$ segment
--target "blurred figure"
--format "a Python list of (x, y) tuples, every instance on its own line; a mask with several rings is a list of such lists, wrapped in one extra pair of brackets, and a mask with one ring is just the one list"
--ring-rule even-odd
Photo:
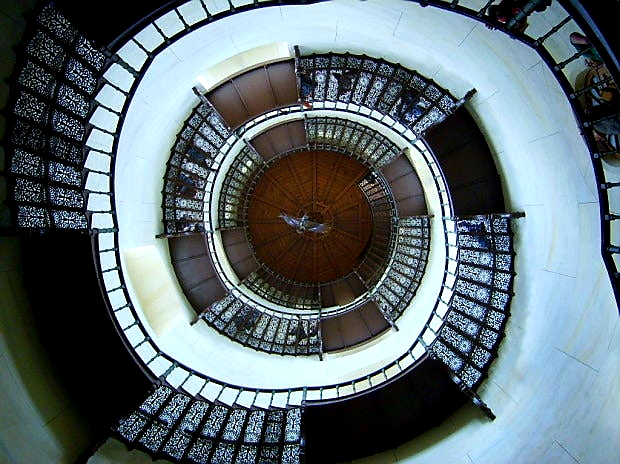
[(300, 71), (300, 97), (303, 105), (309, 108), (312, 106), (310, 100), (315, 89), (317, 85), (317, 83), (311, 75), (304, 71)]
[(396, 112), (401, 123), (405, 124), (413, 122), (418, 118), (426, 111), (427, 107), (422, 101), (422, 95), (418, 92), (407, 92), (402, 96), (396, 109)]
[(570, 42), (573, 47), (579, 52), (583, 52), (582, 56), (586, 59), (586, 64), (591, 67), (593, 67), (602, 64), (602, 59), (598, 53), (591, 44), (588, 38), (578, 32), (572, 32), (569, 37)]
[[(527, 17), (533, 12), (544, 12), (551, 4), (553, 0), (544, 0), (540, 1), (530, 0), (501, 0), (498, 4), (490, 6), (487, 11), (488, 17), (494, 21), (505, 25), (509, 28), (520, 32), (524, 32), (528, 26)], [(492, 25), (487, 27), (493, 29)]]

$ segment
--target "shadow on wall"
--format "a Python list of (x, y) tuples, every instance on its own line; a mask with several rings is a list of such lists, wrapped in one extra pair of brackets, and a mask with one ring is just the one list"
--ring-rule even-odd
[(423, 453), (426, 449), (430, 449), (453, 434), (466, 429), (475, 423), (483, 427), (485, 426), (492, 427), (492, 423), (472, 403), (467, 403), (438, 426), (433, 428), (421, 435), (410, 441), (405, 443), (391, 452), (398, 456), (410, 456), (415, 458), (415, 456)]

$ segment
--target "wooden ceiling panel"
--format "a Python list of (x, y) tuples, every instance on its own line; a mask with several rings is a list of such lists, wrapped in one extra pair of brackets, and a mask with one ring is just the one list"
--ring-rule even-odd
[(231, 265), (234, 271), (241, 281), (252, 273), (258, 270), (259, 266), (253, 255), (242, 261), (239, 261)]
[(189, 259), (175, 263), (175, 270), (181, 282), (183, 281), (184, 289), (190, 289), (198, 284), (215, 276), (216, 274), (208, 255), (203, 255), (203, 256)]
[(369, 339), (372, 335), (360, 315), (357, 311), (351, 311), (341, 316), (340, 326), (342, 334), (343, 342), (346, 346), (352, 346)]
[(275, 150), (278, 154), (287, 152), (299, 146), (294, 142), (292, 138), (290, 129), (288, 124), (282, 124), (269, 129), (268, 135)]
[(296, 104), (298, 99), (297, 83), (293, 60), (283, 62), (273, 63), (258, 67), (236, 76), (220, 85), (207, 94), (208, 99), (231, 128), (235, 128), (254, 117), (280, 107)]
[(369, 300), (361, 307), (357, 309), (372, 334), (376, 335), (388, 329), (390, 326), (380, 311), (376, 303), (372, 300)]
[(184, 236), (169, 238), (168, 242), (170, 253), (173, 262), (206, 254), (207, 252), (207, 246), (205, 241), (205, 237), (201, 234)]
[(404, 176), (390, 182), (390, 186), (395, 199), (407, 198), (413, 196), (423, 194), (423, 190), (418, 177), (415, 172), (411, 172)]
[[(370, 239), (373, 226), (369, 203), (356, 183), (369, 172), (366, 167), (343, 154), (323, 151), (308, 151), (295, 153), (277, 160), (261, 175), (250, 194), (247, 220), (248, 228), (256, 257), (282, 276), (301, 282), (329, 282), (345, 276), (359, 265), (360, 258)], [(324, 225), (324, 231), (297, 230), (277, 216), (282, 212), (300, 221), (305, 213), (310, 221)]]
[(282, 124), (263, 132), (252, 139), (251, 143), (266, 161), (268, 161), (279, 155), (283, 154), (291, 150), (305, 147), (307, 142), (305, 129), (303, 119)]
[(267, 161), (273, 158), (277, 153), (274, 148), (267, 134), (263, 133), (253, 138), (250, 142), (257, 152)]
[(384, 175), (388, 181), (391, 181), (408, 174), (415, 170), (406, 156), (401, 154), (395, 158), (388, 164), (381, 169)]
[(239, 226), (238, 228), (221, 230), (222, 241), (225, 247), (231, 245), (232, 245), (246, 241), (246, 237), (245, 230)]
[(189, 289), (186, 293), (188, 299), (193, 308), (199, 313), (207, 307), (223, 298), (226, 294), (226, 289), (221, 283), (218, 277), (211, 277), (211, 278), (203, 281), (198, 285)]
[(335, 281), (332, 286), (333, 290), (334, 298), (336, 305), (342, 306), (347, 304), (353, 301), (356, 296), (354, 291), (349, 284), (345, 281)]
[(207, 98), (230, 127), (235, 128), (248, 119), (249, 115), (247, 110), (236, 89), (231, 82), (223, 84), (208, 94)]
[(343, 348), (345, 345), (342, 337), (341, 330), (338, 318), (329, 318), (321, 320), (322, 345), (324, 351), (334, 351)]
[(324, 199), (330, 197), (340, 165), (343, 162), (344, 158), (340, 156), (329, 156), (329, 154), (325, 154), (318, 168), (317, 194), (320, 199)]
[(397, 206), (399, 217), (404, 217), (413, 216), (424, 215), (428, 214), (428, 211), (424, 195), (416, 195), (408, 198), (402, 199), (397, 201)]
[(289, 130), (291, 138), (291, 143), (294, 148), (302, 147), (306, 146), (307, 142), (306, 131), (305, 125), (303, 120), (298, 120), (287, 123)]
[(253, 257), (252, 251), (246, 240), (235, 244), (229, 245), (224, 247), (225, 252), (231, 265), (247, 260), (249, 257)]
[(232, 80), (239, 93), (241, 98), (244, 102), (249, 114), (251, 118), (275, 108), (276, 104), (272, 89), (268, 77), (267, 73), (264, 68), (259, 68), (241, 75)]

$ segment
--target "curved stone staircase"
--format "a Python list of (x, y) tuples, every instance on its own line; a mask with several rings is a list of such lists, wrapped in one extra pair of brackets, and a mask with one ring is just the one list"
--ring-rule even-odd
[[(277, 462), (336, 462), (354, 459), (387, 450), (433, 427), (472, 398), (491, 419), (495, 416), (473, 393), (484, 378), (502, 337), (512, 295), (513, 261), (511, 214), (505, 213), (500, 179), (484, 137), (464, 108), (420, 76), (366, 57), (328, 55), (309, 58), (297, 57), (299, 65), (287, 62), (247, 71), (204, 95), (199, 95), (201, 111), (225, 123), (216, 125), (236, 133), (253, 118), (278, 109), (277, 101), (289, 103), (295, 69), (314, 70), (313, 78), (320, 82), (349, 68), (332, 66), (325, 70), (319, 64), (354, 63), (366, 70), (346, 94), (360, 103), (395, 115), (402, 99), (403, 80), (414, 83), (429, 98), (424, 111), (406, 122), (420, 137), (428, 131), (428, 145), (437, 155), (438, 164), (445, 174), (458, 216), (454, 218), (459, 250), (453, 293), (443, 325), (437, 328), (437, 339), (427, 347), (429, 353), (404, 373), (381, 386), (345, 400), (307, 400), (299, 410), (299, 455), (284, 457), (280, 449)], [(398, 233), (390, 271), (373, 292), (373, 297), (355, 310), (336, 315), (302, 318), (269, 312), (230, 292), (222, 296), (225, 283), (219, 280), (202, 230), (174, 230), (168, 237), (174, 269), (198, 317), (232, 339), (254, 349), (281, 354), (319, 354), (346, 349), (394, 327), (412, 299), (423, 276), (429, 246), (425, 196), (415, 170), (405, 155), (395, 148), (379, 155), (374, 148), (364, 160), (380, 169), (397, 206), (399, 217)], [(371, 144), (371, 139), (363, 143), (354, 126), (334, 120), (306, 119), (274, 126), (247, 142), (224, 181), (224, 202), (218, 211), (226, 254), (244, 284), (265, 298), (293, 293), (297, 285), (261, 273), (244, 232), (243, 200), (263, 164), (310, 146), (336, 148)], [(199, 448), (204, 462), (246, 462), (248, 452), (241, 442), (227, 443), (222, 433), (206, 437), (196, 428), (186, 431), (178, 455), (192, 463)], [(163, 453), (181, 422), (156, 425), (139, 410), (117, 427), (126, 442), (156, 455)], [(202, 117), (190, 117), (190, 128), (181, 132), (181, 137), (194, 143), (192, 147), (176, 144), (165, 182), (174, 185), (179, 167), (189, 174), (195, 147), (217, 137), (209, 135), (214, 126)], [(364, 283), (359, 292), (377, 282), (374, 271), (382, 266), (382, 259), (365, 261), (356, 273), (354, 287)], [(317, 87), (309, 101), (350, 98), (327, 84)], [(346, 279), (320, 289), (324, 304), (338, 292), (353, 295)], [(205, 211), (198, 202), (195, 207), (176, 199), (166, 204), (184, 210)], [(142, 436), (153, 433), (149, 427), (165, 430), (154, 444)], [(281, 97), (279, 88), (267, 85), (273, 81), (286, 83)], [(272, 410), (288, 415), (289, 408)], [(249, 463), (261, 454), (256, 448)], [(202, 298), (192, 292), (210, 292)], [(224, 136), (214, 145), (223, 146)], [(260, 102), (249, 108), (247, 101)], [(289, 77), (274, 78), (279, 72)], [(303, 100), (300, 88), (296, 100)], [(227, 106), (225, 96), (233, 99)], [(188, 154), (178, 151), (181, 145)], [(248, 85), (256, 81), (265, 85)], [(248, 170), (242, 166), (257, 166)]]
[[(435, 155), (448, 184), (454, 208), (453, 225), (458, 236), (458, 255), (452, 295), (443, 325), (434, 328), (438, 336), (428, 347), (428, 353), (406, 372), (380, 387), (344, 400), (305, 401), (302, 407), (250, 408), (209, 401), (169, 385), (136, 367), (136, 377), (143, 380), (138, 390), (153, 382), (154, 391), (144, 391), (145, 400), (113, 426), (114, 433), (131, 448), (141, 448), (154, 457), (186, 462), (335, 462), (355, 459), (394, 447), (434, 426), (472, 399), (491, 418), (495, 417), (474, 393), (496, 355), (509, 312), (514, 274), (511, 219), (519, 214), (506, 214), (501, 180), (483, 136), (461, 101), (451, 98), (422, 76), (391, 63), (347, 54), (318, 54), (264, 66), (247, 75), (234, 76), (214, 92), (197, 95), (201, 103), (191, 118), (197, 128), (208, 123), (214, 130), (199, 145), (180, 134), (169, 163), (164, 186), (164, 211), (175, 211), (164, 223), (172, 261), (183, 290), (198, 317), (250, 347), (273, 353), (305, 355), (343, 349), (369, 339), (392, 327), (405, 308), (393, 302), (413, 295), (424, 268), (410, 276), (410, 259), (419, 259), (429, 247), (415, 232), (398, 234), (394, 271), (358, 311), (321, 319), (308, 320), (253, 313), (254, 308), (227, 291), (218, 274), (199, 225), (204, 224), (203, 197), (210, 174), (219, 161), (211, 157), (242, 124), (268, 111), (299, 103), (306, 95), (298, 93), (299, 69), (312, 74), (316, 83), (309, 100), (362, 104), (397, 119), (428, 144)], [(10, 128), (16, 192), (30, 192), (31, 198), (48, 195), (53, 208), (43, 209), (37, 201), (19, 203), (22, 228), (72, 227), (85, 228), (89, 215), (80, 216), (85, 202), (75, 194), (84, 191), (86, 197), (107, 194), (89, 187), (85, 174), (108, 175), (90, 167), (81, 179), (80, 141), (87, 134), (85, 112), (95, 87), (77, 90), (69, 84), (64, 95), (69, 107), (61, 110), (45, 91), (45, 85), (34, 85), (28, 77), (29, 67), (54, 67), (53, 52), (29, 54), (30, 62), (16, 81), (23, 92), (15, 103), (16, 119)], [(427, 212), (415, 172), (404, 156), (399, 154), (376, 164), (393, 192), (403, 226), (417, 222)], [(285, 127), (290, 139), (284, 139), (274, 132), (252, 140), (246, 156), (259, 153), (265, 161), (301, 145), (305, 127), (296, 124)], [(244, 280), (257, 270), (234, 218), (222, 231), (224, 245), (235, 270)], [(28, 151), (34, 160), (43, 143), (53, 147), (52, 159), (57, 169), (49, 190), (37, 177), (35, 164), (19, 157)], [(79, 55), (90, 65), (80, 69), (75, 58), (68, 61), (92, 78), (100, 68), (102, 55), (88, 47), (88, 43), (78, 41), (69, 58)], [(418, 113), (402, 113), (405, 83), (423, 95)], [(40, 22), (56, 43), (72, 27), (49, 19)], [(33, 109), (46, 108), (58, 117), (51, 122), (32, 120)], [(339, 78), (353, 69), (358, 71), (345, 87)], [(26, 271), (36, 269), (36, 255), (25, 260)], [(46, 236), (31, 238), (49, 250)], [(114, 330), (109, 347), (122, 345)], [(35, 72), (40, 83), (49, 83), (46, 76)], [(249, 98), (257, 88), (265, 98)], [(33, 299), (34, 307), (45, 308), (45, 302)], [(412, 255), (410, 239), (420, 245)], [(114, 230), (116, 224), (96, 228)], [(119, 251), (113, 243), (107, 251)], [(403, 287), (400, 278), (409, 278)], [(107, 406), (101, 402), (99, 414)]]

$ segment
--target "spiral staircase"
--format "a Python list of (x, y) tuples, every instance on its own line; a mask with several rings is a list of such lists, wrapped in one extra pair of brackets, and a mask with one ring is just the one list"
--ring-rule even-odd
[[(22, 236), (25, 281), (43, 343), (92, 425), (92, 441), (77, 460), (101, 459), (99, 448), (116, 441), (155, 460), (203, 463), (307, 463), (348, 462), (395, 449), (435, 429), (468, 406), (489, 422), (497, 418), (480, 393), (505, 336), (515, 290), (515, 267), (522, 244), (514, 231), (527, 217), (524, 211), (511, 211), (496, 157), (468, 105), (478, 90), (470, 87), (457, 96), (426, 75), (404, 64), (368, 54), (294, 43), (266, 51), (253, 48), (211, 68), (188, 85), (173, 126), (177, 129), (165, 148), (134, 136), (150, 118), (136, 108), (170, 49), (181, 55), (183, 41), (246, 14), (268, 11), (285, 3), (261, 2), (221, 5), (195, 1), (163, 6), (127, 32), (108, 30), (89, 38), (87, 22), (62, 2), (40, 4), (29, 17), (29, 27), (17, 51), (20, 60), (10, 80), (11, 95), (5, 140), (7, 200), (12, 225), (5, 232)], [(480, 2), (479, 9), (442, 1), (418, 3), (455, 12), (497, 28), (536, 50), (553, 68), (592, 151), (592, 166), (600, 187), (602, 254), (615, 293), (617, 289), (612, 203), (617, 134), (608, 134), (603, 148), (598, 122), (612, 118), (614, 109), (592, 121), (579, 98), (613, 81), (614, 77), (576, 89), (564, 76), (585, 52), (561, 59), (543, 47), (567, 24), (580, 18), (573, 6), (554, 3), (548, 18), (568, 14), (535, 39), (485, 17), (490, 2)], [(147, 171), (160, 173), (156, 232), (134, 217), (136, 204), (156, 208), (156, 203), (132, 196), (131, 174), (135, 157), (154, 163)], [(60, 318), (49, 311), (49, 297), (70, 280), (90, 297), (87, 312), (77, 291)], [(246, 373), (225, 373), (226, 362), (253, 365)], [(74, 347), (89, 347), (91, 363), (83, 362)], [(614, 56), (594, 37), (608, 65)], [(269, 369), (276, 364), (289, 367), (288, 376)], [(330, 363), (345, 370), (328, 372)]]

